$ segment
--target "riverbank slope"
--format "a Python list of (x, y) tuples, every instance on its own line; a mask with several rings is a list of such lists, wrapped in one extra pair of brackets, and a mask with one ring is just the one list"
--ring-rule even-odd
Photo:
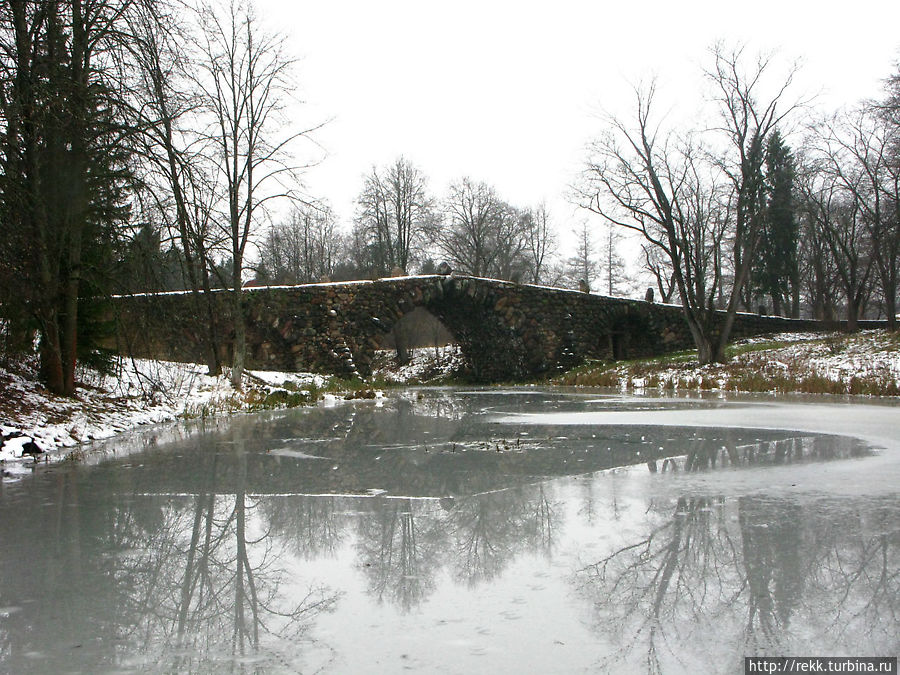
[(728, 363), (699, 366), (694, 351), (648, 359), (616, 362), (589, 362), (550, 381), (554, 384), (585, 386), (615, 387), (623, 391), (671, 393), (682, 391), (714, 391), (823, 394), (876, 396), (900, 396), (900, 334), (881, 330), (869, 330), (851, 334), (838, 333), (822, 334), (787, 333), (739, 341), (728, 348)]
[(104, 374), (85, 367), (79, 370), (76, 396), (70, 398), (51, 395), (38, 381), (36, 358), (4, 361), (0, 366), (0, 461), (5, 476), (22, 461), (60, 459), (82, 444), (106, 438), (147, 425), (185, 419), (293, 406), (313, 403), (340, 386), (329, 377), (308, 373), (246, 371), (241, 389), (235, 389), (225, 375), (212, 377), (206, 374), (206, 368), (198, 365), (124, 358), (118, 359), (112, 372)]
[[(77, 446), (147, 425), (194, 418), (315, 403), (324, 396), (347, 396), (348, 383), (309, 373), (248, 371), (241, 389), (236, 391), (225, 376), (209, 377), (199, 365), (121, 358), (112, 373), (103, 374), (85, 368), (80, 371), (77, 397), (67, 398), (52, 396), (38, 383), (36, 358), (0, 362), (0, 461), (5, 475), (15, 473), (33, 461), (78, 457)], [(880, 330), (848, 335), (837, 333), (828, 335), (788, 334), (742, 341), (730, 348), (730, 363), (699, 366), (692, 352), (645, 360), (611, 363), (592, 362), (551, 380), (550, 384), (617, 388), (623, 391), (668, 394), (695, 390), (895, 396), (900, 395), (900, 335)], [(378, 375), (380, 383), (402, 385), (452, 378), (464, 365), (457, 349), (419, 351), (408, 366), (392, 366), (388, 354)], [(381, 395), (366, 385), (365, 396)]]

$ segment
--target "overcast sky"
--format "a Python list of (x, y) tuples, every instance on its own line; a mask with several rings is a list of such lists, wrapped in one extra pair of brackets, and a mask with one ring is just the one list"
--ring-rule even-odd
[(260, 17), (287, 36), (289, 48), (301, 59), (298, 70), (299, 94), (305, 102), (295, 116), (309, 124), (328, 119), (332, 120), (316, 135), (328, 157), (306, 175), (310, 193), (331, 203), (343, 225), (350, 223), (364, 173), (403, 154), (427, 173), (433, 193), (443, 196), (450, 181), (465, 175), (490, 183), (509, 203), (524, 207), (546, 200), (560, 229), (571, 230), (579, 217), (566, 202), (566, 193), (582, 163), (585, 145), (598, 128), (597, 111), (620, 109), (632, 83), (657, 75), (661, 99), (689, 115), (703, 100), (702, 66), (709, 64), (708, 49), (716, 40), (745, 43), (750, 51), (777, 49), (784, 62), (802, 59), (798, 91), (821, 92), (818, 105), (825, 110), (877, 95), (900, 55), (900, 2), (889, 0), (843, 2), (786, 0), (743, 3), (715, 1), (653, 2), (549, 0), (544, 2), (475, 0), (426, 1), (257, 0)]

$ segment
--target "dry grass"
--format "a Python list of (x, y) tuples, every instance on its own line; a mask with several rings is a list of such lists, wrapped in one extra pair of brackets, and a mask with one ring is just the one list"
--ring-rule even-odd
[(732, 345), (728, 350), (729, 360), (726, 364), (699, 365), (694, 357), (687, 360), (684, 354), (614, 363), (592, 362), (554, 379), (557, 384), (621, 388), (627, 390), (658, 390), (662, 392), (718, 390), (744, 392), (801, 393), (876, 396), (900, 396), (900, 335), (882, 330), (849, 335), (837, 333), (813, 340), (787, 337), (780, 339)]

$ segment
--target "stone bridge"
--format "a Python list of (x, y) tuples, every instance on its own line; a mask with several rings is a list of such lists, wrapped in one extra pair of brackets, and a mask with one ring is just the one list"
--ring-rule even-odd
[[(572, 367), (589, 358), (621, 359), (650, 356), (694, 347), (680, 306), (601, 296), (597, 294), (465, 276), (434, 275), (351, 282), (253, 288), (244, 290), (244, 309), (247, 322), (247, 368), (310, 371), (368, 377), (375, 351), (400, 318), (420, 306), (438, 318), (453, 334), (470, 364), (472, 378), (484, 382), (519, 380)], [(119, 326), (119, 349), (139, 356), (203, 362), (204, 321), (190, 293), (181, 292), (119, 297), (115, 305)], [(819, 322), (739, 313), (732, 334), (736, 338), (788, 330), (811, 331), (823, 329)], [(229, 344), (233, 326), (226, 292), (215, 292), (216, 330), (221, 339), (223, 363), (230, 362)]]

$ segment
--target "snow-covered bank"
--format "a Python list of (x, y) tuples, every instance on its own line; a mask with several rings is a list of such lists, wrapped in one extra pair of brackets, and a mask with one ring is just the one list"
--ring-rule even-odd
[[(318, 374), (247, 370), (241, 391), (234, 390), (227, 376), (209, 377), (203, 365), (124, 358), (117, 360), (115, 374), (107, 375), (88, 369), (79, 370), (77, 395), (72, 398), (52, 396), (38, 381), (36, 359), (30, 357), (0, 365), (0, 460), (5, 475), (15, 474), (32, 461), (59, 460), (78, 445), (104, 439), (148, 425), (215, 415), (292, 406), (335, 396), (323, 393), (333, 379)], [(389, 352), (381, 354), (381, 367), (374, 376), (392, 384), (419, 383), (454, 373), (463, 366), (463, 358), (456, 346), (414, 350), (409, 364), (398, 366)], [(373, 398), (382, 394), (370, 389), (365, 389), (346, 396)]]
[(58, 459), (66, 455), (63, 450), (147, 425), (220, 413), (248, 411), (266, 407), (282, 407), (315, 400), (329, 379), (317, 374), (247, 371), (242, 391), (234, 390), (226, 376), (211, 377), (205, 374), (207, 368), (198, 365), (123, 358), (117, 362), (116, 372), (108, 376), (86, 368), (79, 371), (77, 395), (72, 398), (52, 396), (38, 382), (33, 358), (0, 367), (0, 462), (4, 463), (4, 475), (15, 471), (20, 462), (48, 458)]
[(411, 349), (409, 362), (402, 365), (398, 363), (395, 350), (380, 350), (376, 352), (373, 376), (388, 383), (405, 384), (426, 384), (455, 376), (466, 369), (466, 361), (458, 345), (452, 344), (438, 347), (427, 347)]
[(827, 335), (787, 333), (741, 341), (732, 348), (733, 355), (728, 363), (699, 366), (695, 357), (667, 357), (612, 364), (594, 364), (577, 369), (558, 379), (560, 383), (593, 386), (615, 386), (624, 391), (655, 391), (706, 390), (783, 393), (788, 392), (900, 396), (900, 335), (883, 330), (870, 330), (854, 334), (835, 333)]

